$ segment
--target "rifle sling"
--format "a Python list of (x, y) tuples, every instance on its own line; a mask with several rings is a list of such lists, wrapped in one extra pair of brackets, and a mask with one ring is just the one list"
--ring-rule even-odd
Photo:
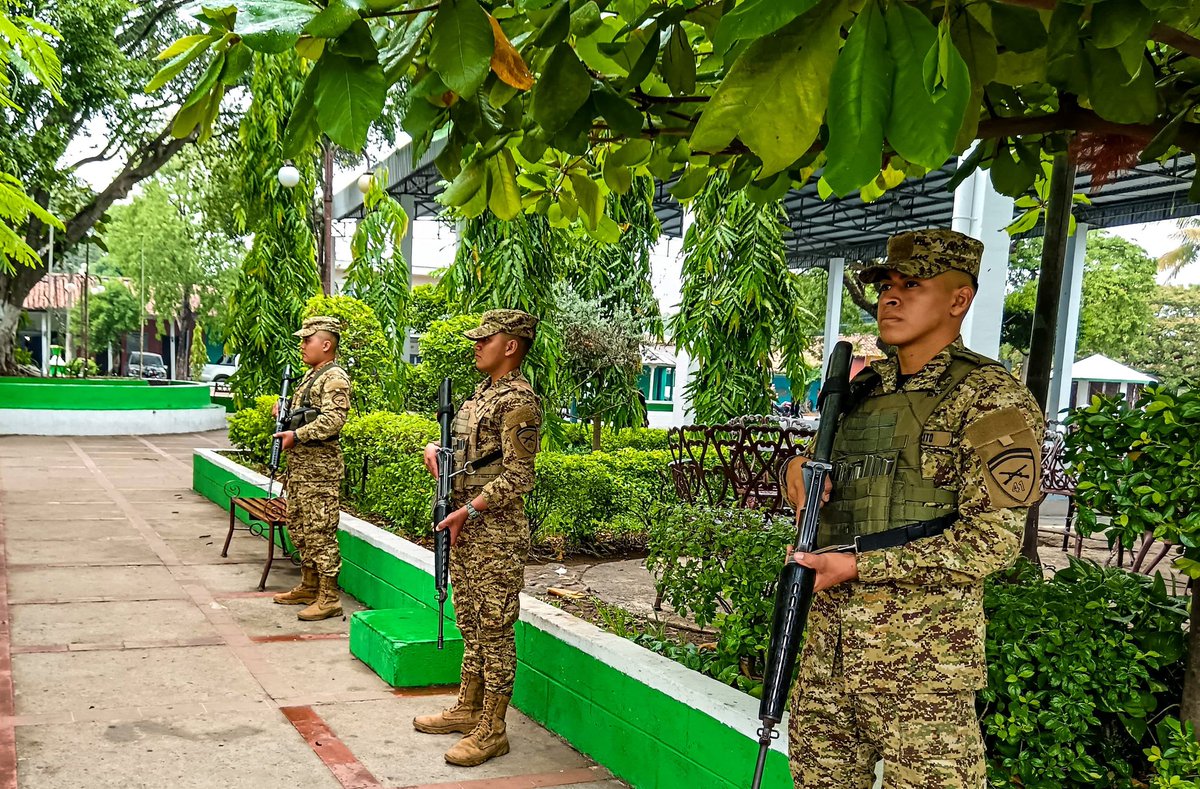
[(838, 552), (860, 553), (905, 545), (916, 540), (940, 535), (950, 528), (958, 519), (957, 512), (942, 517), (910, 524), (880, 532), (856, 537), (853, 544), (840, 546), (829, 549)]
[(468, 475), (474, 473), (478, 469), (489, 465), (503, 457), (503, 453), (501, 449), (497, 449), (465, 464), (465, 470)]

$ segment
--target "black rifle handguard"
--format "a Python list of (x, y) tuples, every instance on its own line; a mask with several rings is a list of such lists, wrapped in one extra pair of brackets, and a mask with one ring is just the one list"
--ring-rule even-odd
[[(765, 670), (759, 714), (762, 725), (759, 731), (760, 748), (752, 785), (756, 789), (760, 786), (770, 744), (777, 736), (774, 730), (782, 718), (811, 603), (816, 574), (814, 570), (799, 565), (789, 556), (779, 576), (771, 638)], [(819, 526), (819, 512), (825, 484), (833, 470), (830, 461), (839, 418), (850, 390), (849, 381), (851, 347), (848, 342), (839, 342), (834, 348), (822, 390), (819, 397), (820, 417), (812, 458), (804, 467), (806, 500), (804, 509), (798, 513), (794, 550), (807, 552), (814, 549)]]
[(437, 525), (450, 515), (451, 507), (451, 496), (454, 454), (452, 443), (452, 423), (454, 416), (451, 379), (447, 376), (439, 387), (438, 408), (438, 419), (440, 430), (440, 444), (438, 452), (438, 485), (433, 511), (434, 541), (434, 569), (435, 591), (438, 607), (438, 623), (437, 648), (442, 649), (444, 645), (444, 611), (448, 593), (449, 581), (450, 535), (449, 530), (436, 530)]

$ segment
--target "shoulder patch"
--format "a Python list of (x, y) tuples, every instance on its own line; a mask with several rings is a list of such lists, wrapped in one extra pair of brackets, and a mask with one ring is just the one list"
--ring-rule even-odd
[(542, 416), (539, 408), (532, 404), (524, 404), (512, 409), (504, 415), (503, 428), (505, 435), (510, 441), (516, 456), (521, 459), (529, 458), (536, 454), (540, 446), (540, 428)]
[(1040, 493), (1041, 453), (1041, 442), (1034, 432), (1024, 413), (1016, 407), (1007, 407), (986, 414), (972, 422), (965, 430), (965, 436), (973, 447), (982, 464), (985, 483), (993, 508), (1024, 507), (1032, 505)]

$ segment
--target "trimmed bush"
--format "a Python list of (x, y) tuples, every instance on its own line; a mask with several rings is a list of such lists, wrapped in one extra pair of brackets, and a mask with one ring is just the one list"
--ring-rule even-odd
[(264, 467), (269, 461), (271, 442), (275, 424), (271, 411), (278, 397), (270, 395), (264, 395), (255, 398), (253, 407), (241, 409), (227, 417), (229, 424), (229, 440), (237, 448), (246, 453), (246, 460)]
[[(333, 296), (317, 295), (307, 301), (304, 312), (305, 318), (321, 315), (336, 317), (343, 322), (338, 351), (338, 362), (348, 371), (352, 384), (352, 415), (360, 416), (379, 409), (384, 409), (397, 402), (402, 364), (390, 358), (387, 341), (379, 321), (372, 308), (360, 300), (347, 296)], [(298, 373), (307, 372), (303, 365)]]
[[(438, 426), (434, 421), (418, 415), (376, 412), (348, 422), (340, 435), (348, 471), (356, 483), (351, 486), (350, 501), (363, 515), (382, 517), (393, 531), (407, 537), (426, 537), (431, 529), (432, 500), (436, 487), (435, 481), (423, 464), (422, 455), (425, 444), (438, 439)], [(365, 460), (367, 473), (364, 485), (361, 475)]]
[(651, 504), (662, 501), (675, 502), (674, 490), (666, 485), (662, 473), (670, 459), (668, 452), (640, 452), (629, 448), (610, 453), (575, 454), (544, 451), (538, 454), (536, 462), (537, 472), (534, 490), (527, 498), (526, 504), (535, 543), (555, 543), (562, 553), (593, 549), (599, 544), (613, 539), (640, 542), (645, 539)]
[[(641, 450), (665, 450), (669, 448), (666, 430), (650, 428), (630, 428), (619, 430), (604, 426), (601, 435), (601, 452), (611, 452), (627, 448)], [(585, 422), (564, 423), (559, 443), (561, 451), (577, 453), (592, 451), (593, 425)]]

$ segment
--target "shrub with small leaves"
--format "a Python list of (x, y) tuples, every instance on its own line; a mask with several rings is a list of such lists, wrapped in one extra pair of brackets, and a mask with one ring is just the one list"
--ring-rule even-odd
[[(418, 415), (376, 412), (348, 422), (341, 434), (343, 450), (348, 471), (358, 484), (350, 490), (350, 499), (362, 514), (378, 516), (392, 529), (403, 536), (419, 537), (428, 536), (431, 528), (432, 497), (435, 491), (435, 481), (423, 464), (422, 453), (426, 443), (438, 440), (438, 426), (434, 421)], [(365, 461), (367, 472), (364, 485), (361, 475)]]
[[(772, 518), (756, 510), (687, 505), (658, 508), (651, 527), (647, 564), (657, 575), (662, 596), (680, 614), (691, 617), (702, 627), (713, 625), (719, 630), (718, 651), (728, 663), (741, 663), (754, 678), (761, 675), (769, 643), (774, 607), (774, 590), (784, 562), (786, 546), (794, 539), (794, 526), (786, 519)], [(738, 684), (756, 696), (761, 694), (761, 682), (745, 677)]]
[[(400, 388), (399, 378), (403, 372), (403, 364), (389, 356), (387, 342), (379, 321), (374, 312), (367, 304), (349, 296), (331, 296), (317, 295), (307, 301), (304, 310), (304, 318), (322, 315), (338, 318), (342, 323), (337, 361), (347, 370), (352, 382), (352, 414), (362, 415), (398, 404)], [(299, 372), (303, 374), (308, 369), (302, 367)]]
[(1174, 717), (1167, 717), (1157, 727), (1158, 744), (1147, 749), (1145, 753), (1153, 771), (1149, 780), (1149, 789), (1200, 789), (1200, 745), (1197, 741), (1194, 729), (1190, 722), (1183, 723)]
[(269, 462), (271, 442), (275, 424), (272, 414), (272, 409), (277, 399), (274, 395), (265, 395), (255, 398), (253, 407), (240, 409), (227, 417), (229, 425), (229, 439), (231, 444), (245, 453), (245, 458), (252, 463), (265, 466)]
[(1164, 581), (1075, 560), (1068, 568), (1059, 571), (1052, 580), (1042, 580), (1040, 568), (1027, 563), (1019, 565), (1014, 578), (989, 582), (986, 589), (988, 687), (979, 694), (991, 785), (1045, 789), (1122, 786), (1142, 769), (1141, 753), (1154, 713), (1176, 703), (1182, 682), (1182, 659), (1185, 649), (1186, 601), (1168, 596)]

